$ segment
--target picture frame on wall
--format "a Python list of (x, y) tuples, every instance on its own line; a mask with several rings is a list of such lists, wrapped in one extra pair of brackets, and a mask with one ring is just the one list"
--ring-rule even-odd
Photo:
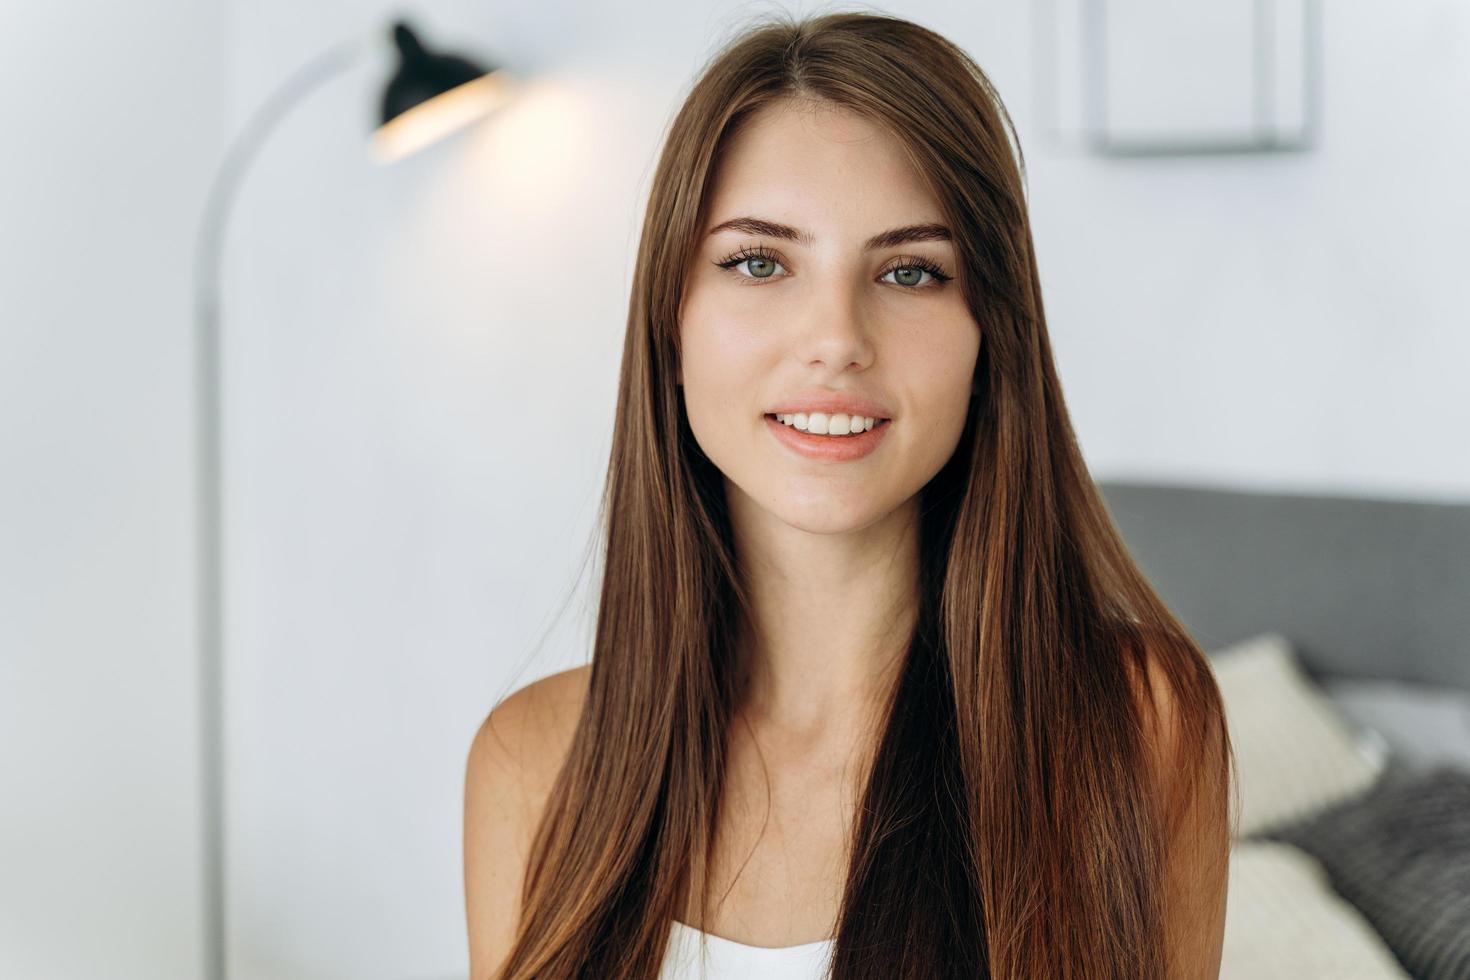
[(1321, 0), (1238, 0), (1216, 4), (1181, 4), (1160, 0), (1053, 0), (1039, 8), (1039, 84), (1052, 138), (1092, 153), (1117, 156), (1304, 151), (1316, 145), (1321, 107)]

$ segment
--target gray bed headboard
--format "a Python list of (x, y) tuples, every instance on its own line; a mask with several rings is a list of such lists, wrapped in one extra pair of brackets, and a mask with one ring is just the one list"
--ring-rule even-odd
[(1470, 688), (1470, 504), (1273, 494), (1149, 483), (1098, 481), (1104, 497), (1136, 560), (1157, 590), (1208, 653), (1271, 629), (1291, 640), (1310, 673), (1320, 677), (1390, 678)]

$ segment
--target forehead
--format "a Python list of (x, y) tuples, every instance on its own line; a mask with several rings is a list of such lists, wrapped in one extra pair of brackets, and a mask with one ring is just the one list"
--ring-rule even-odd
[(724, 144), (711, 188), (707, 211), (714, 222), (735, 214), (756, 213), (782, 220), (804, 218), (814, 227), (824, 222), (895, 223), (940, 219), (939, 206), (895, 137), (877, 123), (852, 111), (829, 104), (786, 99), (761, 108)]

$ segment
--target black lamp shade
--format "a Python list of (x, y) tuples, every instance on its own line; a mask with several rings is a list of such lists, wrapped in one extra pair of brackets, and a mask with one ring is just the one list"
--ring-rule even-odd
[(374, 155), (383, 163), (409, 154), (496, 107), (506, 99), (508, 80), (505, 71), (497, 66), (486, 66), (457, 55), (427, 50), (408, 25), (400, 21), (393, 25), (393, 39), (399, 54), (398, 68), (383, 90), (378, 125), (373, 137)]
[(490, 69), (457, 55), (431, 52), (425, 49), (415, 33), (402, 21), (393, 26), (393, 38), (400, 56), (398, 69), (385, 88), (379, 123), (384, 124), (412, 108), (450, 90), (488, 74)]

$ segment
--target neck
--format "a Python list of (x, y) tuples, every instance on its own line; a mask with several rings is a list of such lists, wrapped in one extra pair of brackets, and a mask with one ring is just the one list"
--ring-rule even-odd
[(732, 518), (736, 531), (737, 555), (751, 604), (749, 621), (743, 623), (737, 649), (746, 673), (740, 712), (752, 725), (782, 738), (781, 744), (792, 749), (858, 741), (871, 730), (902, 665), (918, 610), (918, 551), (916, 500), (860, 530), (821, 535), (794, 528), (749, 503), (735, 507), (732, 493)]

